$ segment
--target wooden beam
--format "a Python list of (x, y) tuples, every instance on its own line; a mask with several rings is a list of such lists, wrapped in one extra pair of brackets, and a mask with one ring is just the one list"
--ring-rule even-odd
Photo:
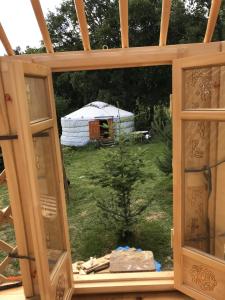
[(1, 23), (0, 24), (0, 39), (8, 55), (11, 56), (15, 55), (15, 54), (8, 39), (6, 34)]
[(159, 46), (165, 46), (167, 42), (167, 37), (169, 24), (171, 8), (171, 0), (163, 0), (162, 3), (161, 23), (160, 32)]
[(75, 7), (78, 20), (79, 23), (82, 40), (84, 50), (88, 51), (89, 50), (91, 49), (90, 44), (88, 28), (85, 11), (84, 2), (83, 0), (74, 0)]
[(30, 0), (39, 26), (46, 49), (48, 53), (54, 53), (54, 51), (51, 40), (46, 23), (44, 17), (40, 2), (39, 0)]
[(221, 50), (221, 42), (215, 42), (206, 44), (202, 43), (189, 44), (171, 45), (162, 47), (158, 46), (138, 47), (119, 49), (98, 50), (86, 51), (78, 51), (62, 52), (51, 54), (40, 54), (18, 55), (11, 57), (0, 57), (0, 61), (9, 60), (20, 60), (45, 65), (51, 68), (52, 72), (80, 71), (85, 70), (110, 69), (119, 68), (138, 67), (164, 65), (171, 65), (173, 60), (179, 58), (207, 54), (218, 54)]
[(121, 39), (122, 44), (122, 48), (127, 48), (129, 47), (129, 43), (128, 24), (128, 0), (119, 0), (119, 5), (120, 21)]
[(212, 0), (211, 5), (210, 13), (209, 16), (208, 20), (207, 27), (204, 39), (204, 43), (208, 43), (211, 42), (212, 38), (215, 28), (217, 20), (219, 13), (220, 8), (222, 0)]

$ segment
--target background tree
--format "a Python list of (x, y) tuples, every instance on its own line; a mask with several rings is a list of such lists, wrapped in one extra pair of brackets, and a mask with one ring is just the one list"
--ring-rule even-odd
[[(150, 112), (150, 125), (153, 118), (154, 111), (153, 109), (154, 105), (161, 104), (168, 105), (171, 91), (171, 68), (168, 66), (157, 67), (141, 68), (134, 68), (115, 70), (71, 72), (59, 74), (54, 74), (54, 86), (58, 104), (60, 108), (58, 112), (61, 118), (61, 113), (65, 114), (75, 110), (88, 103), (95, 100), (102, 100), (112, 104), (119, 102), (119, 105), (125, 109), (138, 113), (140, 113), (143, 107), (147, 107)], [(212, 0), (173, 0), (172, 5), (168, 36), (168, 44), (190, 43), (203, 41), (207, 23), (207, 18)], [(86, 0), (85, 5), (92, 49), (101, 49), (105, 44), (110, 48), (117, 48), (121, 46), (118, 0)], [(158, 45), (160, 29), (161, 9), (161, 1), (155, 0), (129, 0), (129, 42), (131, 47), (136, 46), (143, 46)], [(51, 38), (55, 47), (56, 51), (82, 50), (82, 43), (73, 0), (64, 0), (60, 6), (53, 12), (49, 12), (47, 18), (47, 22)], [(223, 25), (225, 16), (225, 1), (223, 1), (214, 35), (212, 40), (225, 40), (225, 34)], [(31, 49), (29, 46), (26, 51), (27, 53), (44, 51), (43, 44), (39, 49)], [(147, 124), (143, 124), (141, 129), (146, 129)], [(65, 101), (70, 104), (65, 106), (64, 102)]]

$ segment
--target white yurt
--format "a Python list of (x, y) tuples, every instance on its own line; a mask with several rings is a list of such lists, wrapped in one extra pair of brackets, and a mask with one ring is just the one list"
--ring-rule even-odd
[(112, 105), (99, 101), (95, 101), (86, 105), (80, 109), (73, 112), (66, 116), (61, 118), (62, 131), (61, 142), (62, 145), (73, 146), (83, 146), (91, 141), (98, 140), (113, 140), (120, 130), (123, 133), (131, 133), (134, 129), (134, 114), (130, 112), (120, 109)]

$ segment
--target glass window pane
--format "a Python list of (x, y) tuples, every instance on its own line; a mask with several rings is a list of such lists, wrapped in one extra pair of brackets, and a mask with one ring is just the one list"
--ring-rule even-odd
[(60, 212), (60, 207), (59, 203), (60, 199), (59, 186), (58, 180), (56, 175), (55, 164), (55, 154), (53, 150), (52, 128), (43, 132), (36, 134), (33, 138), (33, 142), (35, 154), (35, 161), (37, 170), (38, 180), (40, 191), (40, 201), (44, 225), (45, 235), (47, 248), (48, 250), (49, 266), (50, 272), (57, 262), (63, 252), (64, 248), (63, 237), (62, 220)]
[(207, 67), (187, 69), (183, 71), (184, 90), (183, 99), (183, 109), (198, 109), (221, 108), (225, 108), (225, 93), (224, 88), (221, 82), (224, 82), (225, 78), (225, 66), (211, 66)]
[(49, 99), (47, 91), (46, 80), (45, 78), (31, 77), (25, 76), (25, 80), (27, 97), (29, 111), (30, 121), (35, 122), (40, 121), (47, 118), (50, 118), (50, 112)]
[(209, 121), (183, 121), (184, 137), (183, 143), (184, 161), (184, 245), (189, 246), (214, 256), (224, 261), (225, 257), (225, 179), (225, 122)]

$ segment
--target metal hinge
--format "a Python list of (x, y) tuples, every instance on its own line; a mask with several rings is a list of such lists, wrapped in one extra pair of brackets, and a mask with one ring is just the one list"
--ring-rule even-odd
[(14, 134), (10, 135), (0, 135), (0, 140), (4, 140), (2, 141), (7, 140), (13, 140), (18, 138), (18, 135), (17, 134)]
[(13, 252), (9, 253), (8, 252), (8, 257), (13, 258), (22, 259), (26, 259), (35, 261), (35, 258), (30, 256), (22, 255), (20, 255), (16, 252), (13, 253)]

